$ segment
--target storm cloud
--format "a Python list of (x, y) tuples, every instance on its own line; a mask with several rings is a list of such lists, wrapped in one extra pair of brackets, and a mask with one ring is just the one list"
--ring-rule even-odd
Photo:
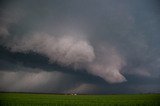
[[(84, 1), (86, 0), (64, 1), (51, 0), (43, 1), (20, 1), (18, 0), (14, 2), (3, 1), (0, 10), (0, 40), (1, 54), (1, 58), (0, 63), (4, 65), (0, 67), (1, 76), (0, 80), (2, 83), (0, 86), (1, 91), (22, 91), (35, 92), (38, 88), (42, 88), (38, 92), (62, 92), (83, 92), (87, 93), (92, 87), (97, 93), (99, 89), (103, 89), (104, 84), (111, 86), (113, 83), (119, 83), (128, 85), (128, 90), (131, 83), (127, 76), (132, 76), (133, 80), (136, 76), (142, 79), (146, 79), (159, 80), (160, 73), (159, 70), (160, 57), (159, 40), (160, 16), (159, 12), (158, 1), (148, 1), (150, 0), (142, 1), (130, 1), (124, 0), (120, 1), (102, 0)], [(24, 87), (30, 83), (30, 85), (27, 89)], [(49, 88), (44, 88), (41, 85), (45, 85)], [(21, 58), (24, 56), (28, 56), (30, 58)], [(99, 81), (103, 85), (97, 85)], [(68, 87), (63, 90), (64, 85)], [(83, 81), (83, 74), (86, 78)], [(11, 86), (12, 81), (16, 82)], [(43, 59), (39, 61), (39, 58), (45, 58)], [(118, 87), (122, 85), (117, 84)], [(4, 52), (7, 51), (8, 55)], [(18, 55), (24, 55), (21, 57)], [(60, 82), (63, 86), (60, 86)], [(33, 54), (36, 56), (31, 56)], [(21, 81), (17, 80), (21, 79)]]

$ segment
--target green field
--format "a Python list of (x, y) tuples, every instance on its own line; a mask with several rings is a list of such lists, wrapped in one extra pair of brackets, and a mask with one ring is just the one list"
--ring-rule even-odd
[(160, 94), (143, 94), (125, 95), (63, 95), (45, 94), (34, 94), (16, 93), (0, 93), (0, 106), (160, 106)]

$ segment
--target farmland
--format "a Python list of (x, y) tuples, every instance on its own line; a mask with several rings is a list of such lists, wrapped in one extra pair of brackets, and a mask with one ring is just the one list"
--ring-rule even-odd
[(160, 94), (144, 94), (120, 95), (64, 95), (46, 94), (36, 94), (18, 93), (0, 93), (0, 106), (107, 106), (105, 105), (110, 106), (160, 106)]

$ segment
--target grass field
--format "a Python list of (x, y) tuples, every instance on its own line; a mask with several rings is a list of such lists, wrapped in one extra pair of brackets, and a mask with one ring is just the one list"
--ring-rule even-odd
[(0, 93), (0, 106), (160, 106), (160, 94), (143, 94), (125, 95), (63, 95), (45, 94), (34, 94), (16, 93)]

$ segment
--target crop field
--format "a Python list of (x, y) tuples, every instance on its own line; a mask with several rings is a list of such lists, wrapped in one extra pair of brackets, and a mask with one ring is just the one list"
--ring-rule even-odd
[(160, 106), (160, 94), (145, 94), (121, 95), (64, 95), (46, 94), (35, 94), (17, 93), (0, 93), (0, 106)]

